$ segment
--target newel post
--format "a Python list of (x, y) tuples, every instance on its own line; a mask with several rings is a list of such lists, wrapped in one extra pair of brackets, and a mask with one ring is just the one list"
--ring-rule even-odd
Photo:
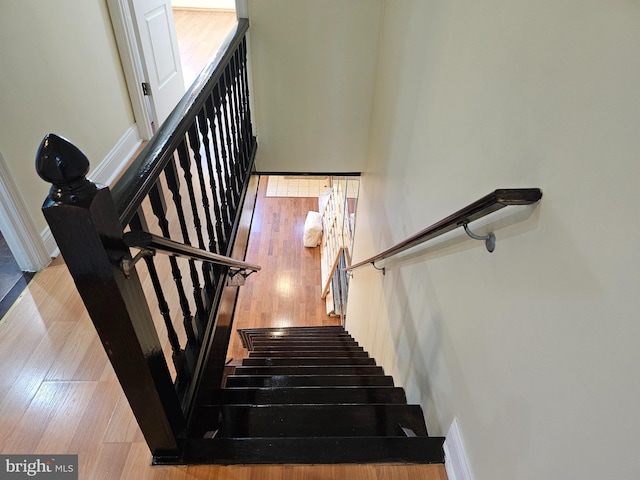
[(127, 279), (120, 267), (121, 258), (131, 258), (128, 249), (122, 241), (123, 231), (110, 191), (107, 187), (94, 184), (86, 178), (90, 166), (85, 155), (76, 147), (63, 138), (50, 134), (43, 139), (36, 156), (36, 168), (39, 175), (53, 185), (43, 205), (42, 210), (117, 376), (151, 451), (154, 456), (175, 456), (179, 454), (181, 437), (185, 423), (180, 405), (139, 279), (134, 268)]

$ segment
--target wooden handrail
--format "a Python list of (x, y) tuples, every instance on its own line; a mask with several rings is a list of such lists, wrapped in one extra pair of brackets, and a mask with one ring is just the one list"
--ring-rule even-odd
[(516, 205), (528, 205), (538, 202), (542, 197), (542, 191), (538, 188), (528, 188), (526, 189), (498, 189), (425, 229), (385, 250), (367, 259), (347, 267), (344, 271), (350, 271), (356, 268), (388, 258), (420, 244), (492, 213), (507, 206)]

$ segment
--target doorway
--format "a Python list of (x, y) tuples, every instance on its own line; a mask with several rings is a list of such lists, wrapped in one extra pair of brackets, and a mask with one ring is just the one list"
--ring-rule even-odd
[(179, 2), (173, 1), (173, 12), (185, 86), (187, 90), (207, 63), (208, 64), (236, 23), (237, 19), (235, 10), (207, 9), (209, 10), (178, 7), (174, 5)]
[[(153, 108), (150, 97), (145, 94), (147, 79), (145, 75), (143, 66), (144, 58), (132, 19), (132, 8), (136, 0), (107, 0), (109, 10), (126, 82), (139, 136), (143, 140), (149, 140), (158, 126), (154, 121)], [(165, 6), (169, 3), (172, 11), (174, 2), (177, 10), (189, 10), (193, 12), (214, 13), (226, 13), (228, 17), (236, 17), (241, 14), (246, 14), (246, 2), (242, 0), (174, 0), (166, 0)], [(193, 63), (190, 59), (193, 51), (200, 50), (200, 46), (210, 43), (210, 39), (194, 29), (192, 34), (182, 34), (183, 38), (188, 37), (194, 38), (197, 34), (196, 48), (189, 48), (184, 62), (181, 58), (180, 63), (198, 64), (200, 55), (213, 55), (204, 49), (204, 53), (195, 55)], [(198, 67), (189, 67), (192, 72), (189, 78), (194, 78), (201, 71), (202, 65)], [(227, 5), (237, 5), (237, 14), (228, 15), (233, 11)], [(178, 54), (182, 53), (183, 48), (177, 46)], [(227, 6), (223, 8), (214, 8), (215, 5)], [(175, 20), (171, 14), (171, 20), (175, 25)], [(193, 83), (186, 80), (187, 86)], [(186, 88), (184, 84), (180, 88)], [(222, 36), (220, 41), (226, 37)]]

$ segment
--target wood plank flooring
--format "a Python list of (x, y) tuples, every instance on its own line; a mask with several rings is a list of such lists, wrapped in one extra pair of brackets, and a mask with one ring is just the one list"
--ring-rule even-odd
[(223, 41), (236, 23), (236, 12), (173, 9), (173, 13), (181, 59), (185, 86), (188, 89), (202, 69), (211, 59)]

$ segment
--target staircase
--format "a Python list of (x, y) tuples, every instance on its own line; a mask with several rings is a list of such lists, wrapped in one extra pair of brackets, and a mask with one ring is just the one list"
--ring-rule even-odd
[(371, 462), (444, 463), (443, 438), (428, 436), (421, 406), (407, 404), (404, 390), (394, 386), (393, 381), (342, 327), (296, 327), (239, 330), (244, 347), (249, 350), (249, 355), (226, 379), (226, 388), (213, 392), (209, 404), (201, 407), (195, 412), (192, 431), (184, 452), (186, 463), (254, 464), (297, 463), (364, 463)]

